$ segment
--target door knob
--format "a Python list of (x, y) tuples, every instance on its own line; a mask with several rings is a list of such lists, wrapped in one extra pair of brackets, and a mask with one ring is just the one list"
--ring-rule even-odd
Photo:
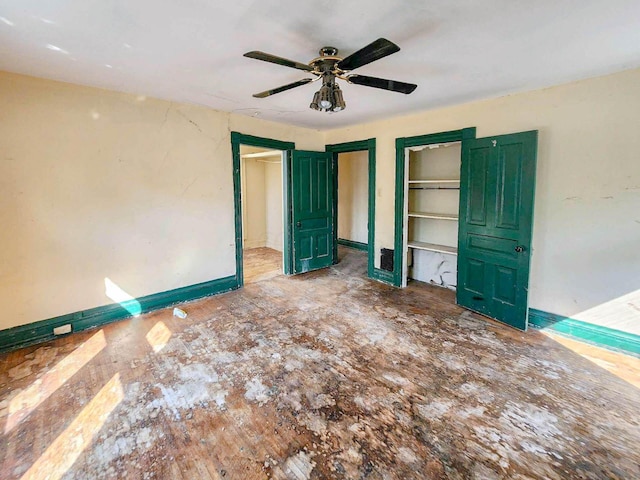
[(296, 221), (296, 225), (299, 229), (302, 225), (300, 221), (299, 220), (297, 223)]
[(515, 251), (518, 253), (520, 253), (524, 251), (524, 246), (519, 245), (515, 247)]

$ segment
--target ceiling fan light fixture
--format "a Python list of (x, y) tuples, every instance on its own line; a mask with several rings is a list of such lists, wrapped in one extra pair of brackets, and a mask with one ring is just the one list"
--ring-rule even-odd
[(319, 100), (318, 104), (321, 109), (326, 111), (332, 108), (333, 102), (333, 93), (332, 88), (328, 85), (323, 85), (318, 92), (319, 96)]
[(346, 108), (346, 104), (343, 98), (342, 92), (338, 85), (336, 83), (333, 93), (334, 101), (334, 105), (332, 111), (337, 112), (344, 110)]
[(319, 92), (315, 92), (313, 99), (310, 105), (310, 108), (316, 110), (320, 110), (319, 101)]

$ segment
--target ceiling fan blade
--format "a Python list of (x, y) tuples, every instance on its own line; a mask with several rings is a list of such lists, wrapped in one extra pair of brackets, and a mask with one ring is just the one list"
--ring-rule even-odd
[(256, 59), (301, 70), (309, 71), (313, 71), (313, 67), (310, 67), (309, 65), (287, 59), (259, 51), (251, 51), (244, 54), (245, 57)]
[(382, 89), (388, 90), (401, 93), (408, 94), (412, 93), (417, 87), (417, 85), (391, 80), (374, 77), (359, 75), (351, 75), (346, 78), (349, 83)]
[(296, 87), (304, 85), (313, 81), (314, 79), (306, 78), (301, 80), (279, 87), (259, 93), (253, 95), (253, 97), (258, 98), (264, 98)]
[(401, 49), (397, 45), (388, 40), (383, 38), (380, 38), (345, 58), (337, 63), (337, 67), (344, 71), (349, 71), (370, 63), (397, 52)]

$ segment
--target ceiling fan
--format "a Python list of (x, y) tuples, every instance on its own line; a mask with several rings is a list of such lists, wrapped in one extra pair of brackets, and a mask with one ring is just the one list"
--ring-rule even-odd
[(416, 89), (418, 85), (391, 80), (355, 74), (348, 74), (348, 72), (397, 52), (401, 49), (392, 42), (384, 38), (380, 38), (345, 58), (339, 57), (337, 48), (327, 46), (320, 49), (320, 56), (312, 60), (307, 64), (294, 61), (259, 51), (253, 51), (245, 53), (245, 57), (256, 59), (305, 71), (317, 77), (305, 79), (252, 95), (257, 98), (263, 98), (295, 88), (322, 79), (322, 86), (315, 94), (309, 108), (320, 111), (335, 112), (343, 110), (346, 106), (339, 86), (335, 79), (345, 80), (349, 83), (382, 89), (406, 94), (410, 94)]

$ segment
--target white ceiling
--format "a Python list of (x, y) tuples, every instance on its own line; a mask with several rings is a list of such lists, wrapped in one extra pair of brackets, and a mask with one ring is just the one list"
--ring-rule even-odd
[[(547, 86), (640, 66), (640, 0), (415, 0), (393, 1), (371, 0), (230, 0), (0, 0), (0, 70), (208, 106), (214, 108), (307, 127), (325, 129)], [(399, 44), (401, 51), (354, 71), (362, 74), (419, 84), (411, 96), (355, 85), (343, 85), (347, 110), (332, 114), (310, 110), (309, 104), (318, 84), (307, 85), (264, 99), (253, 99), (252, 94), (306, 77), (305, 72), (242, 57), (245, 51), (258, 50), (306, 63), (317, 55), (320, 46), (336, 46), (344, 57), (381, 36)]]

